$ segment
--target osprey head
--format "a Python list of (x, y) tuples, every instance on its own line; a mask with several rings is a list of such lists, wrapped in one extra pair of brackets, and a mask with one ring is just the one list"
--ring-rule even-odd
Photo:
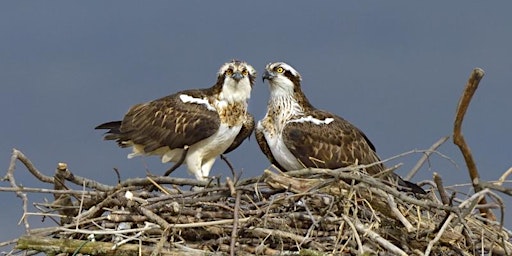
[(218, 80), (217, 84), (221, 86), (221, 91), (220, 95), (221, 99), (226, 100), (231, 103), (234, 102), (245, 101), (250, 97), (250, 93), (256, 77), (256, 72), (254, 68), (250, 65), (245, 62), (237, 60), (233, 60), (230, 62), (226, 63), (219, 68), (218, 76)]
[(293, 94), (296, 87), (300, 87), (301, 77), (299, 73), (295, 69), (289, 65), (283, 62), (274, 62), (266, 65), (265, 71), (262, 77), (263, 81), (268, 80), (270, 86), (271, 92)]

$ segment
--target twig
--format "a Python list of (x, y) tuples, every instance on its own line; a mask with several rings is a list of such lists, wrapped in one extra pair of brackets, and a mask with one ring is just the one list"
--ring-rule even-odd
[[(160, 184), (186, 185), (201, 187), (203, 187), (207, 186), (209, 182), (207, 181), (201, 181), (193, 179), (179, 178), (159, 176), (154, 176), (151, 180)], [(131, 186), (143, 186), (150, 185), (153, 183), (146, 178), (131, 178), (125, 180), (118, 185), (118, 186), (122, 187)], [(113, 186), (112, 189), (114, 188)]]
[[(234, 219), (227, 219), (223, 220), (212, 221), (200, 222), (183, 224), (172, 224), (172, 227), (177, 228), (185, 228), (202, 227), (218, 225), (231, 224), (234, 222)], [(244, 218), (238, 219), (238, 223), (243, 223), (248, 222), (251, 218), (252, 217), (248, 217)]]
[(161, 252), (164, 245), (167, 241), (169, 236), (170, 229), (168, 228), (166, 228), (162, 234), (159, 241), (156, 246), (154, 250), (151, 254), (151, 256), (156, 256), (160, 255)]
[[(453, 140), (454, 144), (458, 146), (465, 160), (468, 170), (475, 192), (481, 191), (482, 187), (478, 184), (480, 177), (470, 149), (465, 140), (462, 134), (462, 123), (466, 112), (468, 108), (473, 95), (478, 87), (480, 81), (485, 74), (483, 70), (479, 68), (475, 68), (472, 72), (469, 78), (462, 96), (461, 97), (458, 104), (454, 123)], [(480, 209), (480, 212), (492, 220), (496, 220), (496, 216), (488, 209)], [(486, 204), (487, 202), (485, 198), (483, 198), (480, 204)]]
[(289, 239), (294, 241), (295, 242), (299, 243), (303, 242), (306, 238), (302, 236), (298, 235), (288, 232), (280, 230), (275, 230), (266, 228), (252, 227), (248, 230), (253, 232), (259, 236), (264, 236), (271, 235), (277, 237)]
[(495, 184), (499, 185), (502, 185), (506, 180), (509, 175), (512, 174), (512, 167), (510, 168), (501, 175), (497, 183)]
[[(54, 256), (56, 252), (67, 253), (74, 253), (76, 249), (82, 246), (79, 252), (83, 254), (100, 255), (119, 255), (121, 251), (125, 255), (138, 255), (139, 251), (143, 255), (150, 255), (153, 250), (154, 252), (154, 247), (152, 246), (125, 244), (118, 248), (118, 250), (112, 250), (114, 243), (102, 242), (89, 242), (84, 245), (84, 240), (70, 239), (60, 239), (32, 236), (21, 236), (17, 246), (18, 249), (31, 249), (47, 253)], [(179, 249), (169, 249), (161, 252), (161, 256), (168, 256), (184, 254), (184, 251)], [(203, 255), (205, 254), (192, 253), (188, 251), (185, 255), (194, 256)]]
[[(169, 191), (155, 181), (151, 176), (147, 176), (146, 178), (152, 183), (152, 187), (153, 186), (157, 188), (165, 194), (168, 195), (170, 194)], [(151, 191), (155, 189), (153, 187), (147, 190)]]
[(239, 212), (241, 196), (242, 192), (237, 190), (236, 195), (235, 204), (233, 218), (233, 226), (231, 235), (230, 248), (230, 254), (231, 256), (235, 256), (235, 251), (237, 235), (238, 226)]
[[(336, 169), (334, 170), (313, 168), (296, 171), (291, 171), (284, 174), (294, 177), (295, 176), (302, 176), (308, 174), (310, 175), (315, 174), (329, 175), (338, 179), (345, 180), (353, 180), (364, 183), (368, 184), (370, 189), (377, 188), (383, 191), (392, 195), (397, 199), (401, 200), (401, 201), (413, 204), (423, 207), (428, 208), (434, 208), (451, 211), (457, 211), (456, 207), (452, 207), (440, 204), (432, 201), (420, 200), (407, 196), (406, 194), (386, 185), (379, 180), (372, 177), (367, 176), (363, 176), (345, 172), (346, 171), (352, 171), (357, 170), (357, 166), (351, 167)], [(271, 171), (265, 170), (265, 174), (266, 173)], [(359, 186), (359, 184), (355, 186)]]
[[(11, 165), (14, 165), (13, 161), (17, 160), (21, 161), (28, 170), (38, 179), (43, 182), (48, 183), (54, 183), (53, 178), (54, 177), (47, 176), (41, 173), (32, 163), (22, 152), (16, 149), (13, 149), (13, 152), (11, 158)], [(10, 170), (12, 172), (15, 170), (9, 168), (8, 172), (8, 174)]]
[(444, 205), (450, 205), (449, 197), (448, 196), (443, 184), (441, 177), (435, 172), (434, 171), (433, 178), (437, 188), (440, 195), (441, 201)]
[[(21, 160), (29, 170), (32, 169), (36, 171), (39, 173), (33, 166), (29, 160), (19, 151), (13, 148), (13, 152), (7, 173), (5, 179), (8, 179), (10, 183), (13, 188), (19, 188), (14, 177), (14, 173), (16, 160), (21, 158), (25, 160)], [(23, 206), (22, 207), (24, 215), (28, 213), (28, 198), (26, 194), (19, 191), (16, 191), (16, 195), (20, 198), (22, 199)], [(24, 216), (23, 221), (25, 228), (27, 234), (30, 234), (30, 226), (28, 220)]]
[(449, 136), (446, 136), (441, 138), (437, 141), (426, 151), (425, 152), (420, 159), (416, 164), (405, 177), (404, 179), (407, 180), (411, 180), (423, 165), (424, 163), (432, 153), (436, 151), (438, 147), (448, 140)]
[(358, 246), (358, 251), (360, 255), (364, 255), (364, 251), (363, 247), (358, 231), (355, 226), (354, 224), (347, 216), (343, 215), (342, 216), (342, 217), (352, 230), (353, 231), (353, 235), (355, 239)]
[(62, 227), (57, 227), (58, 230), (71, 233), (89, 234), (100, 235), (107, 235), (122, 234), (138, 232), (143, 231), (147, 231), (159, 228), (158, 224), (150, 223), (144, 227), (140, 228), (129, 229), (115, 230), (97, 230), (77, 229), (73, 229)]
[(501, 192), (510, 196), (512, 196), (512, 188), (508, 188), (489, 182), (480, 182), (479, 185), (483, 188), (487, 188), (495, 190)]
[[(430, 241), (424, 254), (425, 256), (429, 256), (433, 247), (440, 239), (448, 227), (453, 218), (454, 218), (458, 215), (454, 213), (451, 213), (446, 219), (434, 238)], [(490, 192), (489, 190), (485, 189), (476, 193), (471, 197), (460, 204), (458, 208), (463, 209), (467, 204), (471, 204), (476, 205), (485, 195), (485, 194)], [(467, 211), (467, 215), (471, 212), (471, 208), (470, 207)], [(464, 218), (466, 216), (460, 216), (460, 218)]]
[(400, 255), (405, 256), (409, 255), (402, 250), (382, 237), (378, 234), (365, 226), (365, 225), (357, 221), (353, 224), (359, 232), (362, 233), (366, 234), (368, 236), (373, 240), (391, 252), (395, 255)]
[(391, 195), (388, 195), (387, 198), (388, 205), (390, 206), (391, 211), (395, 217), (397, 217), (400, 222), (404, 225), (407, 230), (407, 232), (412, 232), (414, 229), (413, 225), (407, 220), (399, 210), (396, 203), (394, 199)]
[(229, 177), (226, 177), (226, 183), (230, 191), (231, 196), (236, 196), (237, 192), (232, 181)]
[(171, 227), (171, 225), (164, 219), (159, 216), (153, 212), (149, 210), (144, 207), (139, 207), (139, 211), (150, 220), (151, 220), (159, 225), (163, 229), (170, 229)]
[(102, 196), (105, 192), (92, 191), (72, 190), (67, 190), (63, 191), (63, 190), (48, 189), (42, 188), (20, 187), (13, 188), (11, 187), (0, 187), (0, 192), (18, 192), (39, 193), (45, 193), (58, 194), (83, 195)]
[[(82, 194), (82, 197), (80, 201), (80, 205), (79, 208), (78, 213), (81, 213), (83, 208), (84, 198), (84, 194)], [(80, 222), (80, 216), (77, 216), (76, 221), (76, 228), (78, 229)], [(85, 190), (85, 185), (84, 183), (83, 190), (84, 192)]]

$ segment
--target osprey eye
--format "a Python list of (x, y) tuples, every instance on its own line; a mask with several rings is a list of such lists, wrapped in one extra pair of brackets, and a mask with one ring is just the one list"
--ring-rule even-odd
[(247, 70), (243, 70), (242, 73), (243, 76), (247, 76), (248, 75), (248, 71)]
[(226, 75), (232, 75), (233, 73), (234, 72), (230, 69), (229, 69), (227, 70), (226, 71)]
[(281, 73), (285, 72), (283, 71), (285, 70), (281, 67), (277, 67), (279, 68), (276, 68), (276, 72)]

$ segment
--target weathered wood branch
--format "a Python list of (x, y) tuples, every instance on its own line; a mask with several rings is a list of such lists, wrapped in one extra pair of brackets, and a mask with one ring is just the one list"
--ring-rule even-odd
[[(482, 188), (479, 183), (480, 177), (478, 170), (470, 149), (462, 134), (462, 123), (472, 98), (477, 89), (479, 84), (485, 73), (481, 68), (475, 68), (470, 75), (462, 96), (461, 97), (458, 104), (454, 123), (453, 138), (454, 144), (458, 146), (465, 160), (471, 181), (473, 185), (475, 192), (480, 192)], [(479, 211), (491, 220), (496, 220), (496, 217), (490, 209), (482, 208)], [(487, 204), (487, 200), (483, 198), (480, 204)]]
[[(16, 248), (24, 250), (25, 249), (36, 250), (51, 255), (59, 253), (78, 253), (94, 255), (113, 256), (137, 256), (141, 253), (144, 255), (149, 255), (154, 251), (154, 247), (134, 244), (125, 244), (113, 249), (115, 244), (107, 242), (96, 242), (84, 240), (68, 239), (60, 239), (36, 236), (23, 236), (19, 238)], [(204, 252), (194, 253), (189, 250), (171, 248), (163, 249), (160, 250), (160, 255), (165, 256), (181, 256), (185, 255), (196, 256), (202, 256), (206, 254)]]

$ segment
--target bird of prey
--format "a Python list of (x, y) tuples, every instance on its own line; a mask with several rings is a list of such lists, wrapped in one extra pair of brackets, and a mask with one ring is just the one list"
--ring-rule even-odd
[[(255, 133), (258, 144), (271, 163), (283, 171), (289, 171), (312, 167), (319, 168), (335, 169), (350, 166), (356, 164), (369, 165), (380, 161), (374, 146), (363, 132), (346, 120), (329, 112), (317, 109), (311, 104), (301, 89), (301, 76), (291, 65), (281, 62), (267, 64), (262, 79), (269, 81), (270, 95), (267, 112), (264, 118), (258, 122)], [(397, 175), (393, 173), (387, 177), (393, 178), (393, 183), (417, 193), (425, 193), (423, 189), (413, 183), (403, 180)], [(374, 175), (382, 172), (385, 168), (383, 164), (379, 163), (366, 168), (367, 173)]]
[(181, 161), (182, 155), (186, 154), (183, 162), (187, 165), (189, 171), (199, 180), (206, 180), (217, 156), (232, 151), (241, 144), (243, 140), (249, 137), (254, 128), (254, 118), (247, 110), (247, 104), (256, 76), (256, 72), (252, 66), (243, 61), (235, 60), (223, 64), (217, 74), (217, 81), (211, 88), (186, 90), (145, 103), (132, 106), (121, 121), (110, 122), (99, 125), (94, 129), (107, 129), (104, 140), (115, 140), (120, 147), (132, 147), (133, 152), (127, 158), (142, 155), (159, 155), (163, 163)]

